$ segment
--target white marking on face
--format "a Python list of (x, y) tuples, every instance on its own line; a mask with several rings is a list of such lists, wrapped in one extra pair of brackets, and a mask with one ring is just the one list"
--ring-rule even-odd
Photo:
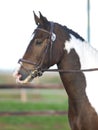
[[(81, 69), (98, 68), (98, 51), (96, 50), (87, 43), (85, 41), (85, 43), (80, 40), (76, 38), (72, 35), (71, 34), (71, 38), (69, 42), (68, 40), (65, 44), (65, 48), (69, 54), (71, 50), (71, 49), (75, 49), (75, 50), (78, 55), (80, 59), (81, 67)], [(92, 72), (83, 72), (86, 79), (86, 90), (87, 96), (91, 104), (98, 114), (98, 71), (94, 71)]]

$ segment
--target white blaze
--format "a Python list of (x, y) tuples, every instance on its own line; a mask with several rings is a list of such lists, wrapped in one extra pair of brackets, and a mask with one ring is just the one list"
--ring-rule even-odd
[[(70, 50), (74, 48), (80, 59), (81, 65), (81, 69), (87, 69), (94, 68), (98, 68), (98, 51), (96, 50), (87, 43), (85, 41), (85, 43), (80, 40), (76, 38), (72, 35), (71, 34), (71, 38), (69, 42), (68, 40), (65, 44), (65, 48), (69, 54)], [(91, 72), (83, 72), (85, 76), (86, 80), (86, 92), (89, 100), (93, 108), (95, 108), (95, 109), (98, 114), (98, 71), (93, 71)]]

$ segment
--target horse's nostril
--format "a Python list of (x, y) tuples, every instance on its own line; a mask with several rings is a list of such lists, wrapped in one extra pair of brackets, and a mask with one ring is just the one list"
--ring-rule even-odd
[(13, 77), (17, 78), (17, 76), (18, 78), (20, 74), (18, 70), (15, 70), (13, 73)]
[(19, 77), (20, 80), (25, 80), (27, 78), (28, 74), (25, 70), (21, 69), (22, 70), (18, 71), (18, 75), (20, 75), (20, 79)]
[(18, 70), (18, 75), (22, 75), (23, 74), (19, 71)]

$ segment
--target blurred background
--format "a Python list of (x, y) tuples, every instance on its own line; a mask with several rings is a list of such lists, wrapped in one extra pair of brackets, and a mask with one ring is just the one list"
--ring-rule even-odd
[[(67, 95), (63, 87), (60, 79), (58, 73), (46, 73), (40, 78), (35, 79), (32, 83), (27, 86), (29, 89), (24, 88), (24, 86), (19, 86), (15, 83), (15, 79), (12, 76), (12, 74), (18, 65), (17, 62), (23, 55), (30, 40), (32, 32), (36, 27), (33, 16), (33, 10), (39, 16), (39, 11), (51, 21), (57, 22), (68, 27), (72, 29), (78, 33), (95, 48), (98, 49), (98, 43), (97, 45), (98, 40), (97, 36), (98, 32), (98, 14), (97, 16), (98, 9), (96, 0), (57, 0), (4, 0), (0, 2), (0, 87), (1, 85), (0, 94), (0, 130), (18, 130), (30, 130), (34, 129), (35, 130), (63, 130), (63, 129), (70, 130), (66, 113), (63, 114), (58, 116), (52, 113), (55, 111), (61, 112), (65, 111), (67, 112), (68, 107), (67, 100)], [(44, 116), (35, 115), (33, 114), (25, 116), (20, 113), (22, 112), (28, 112), (37, 111), (49, 111), (51, 116), (47, 114)], [(17, 113), (20, 114), (18, 117)]]
[[(35, 11), (37, 15), (39, 15), (38, 11), (41, 11), (43, 15), (47, 17), (48, 20), (57, 22), (63, 25), (65, 25), (77, 32), (88, 41), (88, 2), (89, 0), (73, 0), (75, 1), (69, 0), (61, 0), (63, 1), (57, 0), (59, 1), (53, 0), (26, 0), (12, 0), (6, 1), (8, 0), (2, 0), (4, 1), (0, 1), (0, 70), (14, 70), (17, 64), (18, 59), (21, 58), (25, 51), (27, 46), (29, 43), (30, 38), (33, 31), (36, 27), (35, 22), (33, 16), (33, 11)], [(98, 48), (97, 39), (98, 30), (98, 26), (97, 5), (96, 0), (90, 0), (90, 19), (89, 17), (90, 27), (90, 44), (91, 44), (96, 48)]]

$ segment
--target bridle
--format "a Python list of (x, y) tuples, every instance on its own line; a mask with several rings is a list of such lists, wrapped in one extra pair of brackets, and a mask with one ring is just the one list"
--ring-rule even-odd
[[(38, 62), (40, 63), (36, 63), (32, 61), (24, 59), (23, 58), (19, 59), (18, 63), (21, 64), (22, 63), (26, 63), (34, 66), (35, 69), (34, 70), (30, 72), (31, 77), (33, 78), (37, 76), (41, 76), (44, 71), (47, 70), (49, 69), (45, 69), (45, 70), (42, 68), (43, 63), (45, 59), (45, 57), (48, 51), (50, 51), (49, 60), (48, 66), (49, 64), (49, 67), (51, 63), (50, 63), (52, 60), (52, 54), (53, 48), (53, 44), (56, 39), (56, 36), (53, 32), (54, 28), (54, 24), (55, 23), (51, 22), (50, 23), (51, 26), (50, 31), (44, 30), (46, 29), (38, 28), (35, 30), (40, 30), (41, 31), (49, 34), (49, 45), (48, 42), (46, 47), (42, 58), (41, 61)], [(29, 72), (28, 69), (27, 70), (24, 66), (23, 68)]]
[(46, 48), (44, 52), (44, 54), (40, 62), (38, 63), (36, 63), (32, 61), (24, 59), (23, 58), (19, 59), (18, 63), (22, 63), (20, 62), (25, 63), (26, 63), (34, 66), (35, 68), (36, 69), (30, 72), (30, 77), (34, 78), (38, 76), (41, 76), (44, 71), (53, 72), (68, 73), (74, 73), (87, 72), (94, 71), (98, 71), (98, 68), (83, 69), (79, 70), (70, 70), (56, 69), (46, 69), (48, 68), (43, 69), (42, 66), (45, 59), (45, 56), (49, 50), (50, 52), (49, 61), (49, 65), (51, 60), (52, 62), (52, 54), (53, 48), (53, 44), (56, 39), (56, 36), (54, 32), (54, 24), (55, 23), (51, 22), (50, 21), (51, 27), (50, 31), (44, 30), (46, 29), (38, 28), (35, 30), (40, 30), (41, 31), (49, 34), (50, 36), (50, 42), (49, 40), (50, 44), (47, 44)]

